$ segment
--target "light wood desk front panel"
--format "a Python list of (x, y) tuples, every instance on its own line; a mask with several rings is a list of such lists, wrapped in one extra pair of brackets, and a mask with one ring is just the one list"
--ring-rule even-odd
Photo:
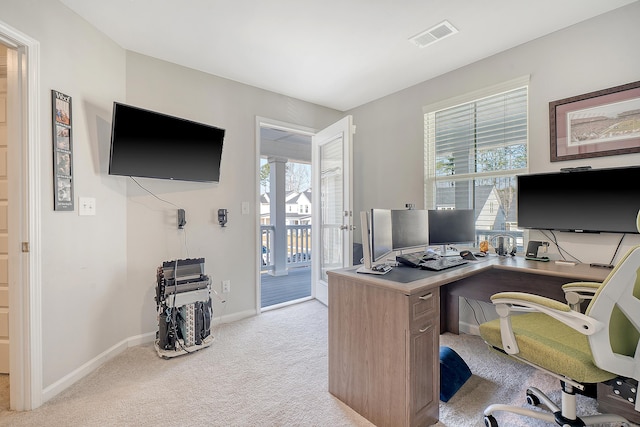
[(393, 426), (428, 425), (436, 422), (438, 414), (439, 384), (434, 357), (438, 348), (439, 327), (438, 322), (439, 301), (437, 289), (427, 292), (428, 298), (421, 300), (419, 295), (412, 298), (401, 293), (365, 285), (351, 277), (332, 276), (329, 282), (329, 391), (366, 418), (378, 426)]

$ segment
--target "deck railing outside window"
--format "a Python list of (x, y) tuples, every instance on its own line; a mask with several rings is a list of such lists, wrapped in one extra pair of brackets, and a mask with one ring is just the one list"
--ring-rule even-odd
[[(311, 225), (286, 225), (287, 235), (287, 267), (307, 266), (311, 265)], [(261, 270), (273, 270), (274, 266), (274, 256), (275, 254), (273, 246), (275, 229), (274, 225), (261, 225), (261, 235), (262, 253)]]

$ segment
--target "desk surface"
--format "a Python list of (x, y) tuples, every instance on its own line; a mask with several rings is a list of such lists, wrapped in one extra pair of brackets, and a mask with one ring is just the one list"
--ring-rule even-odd
[[(355, 268), (328, 271), (328, 275), (336, 274), (356, 277), (370, 285), (400, 292), (406, 295), (412, 295), (462, 279), (489, 270), (503, 270), (565, 278), (569, 281), (576, 280), (602, 282), (611, 271), (610, 269), (593, 267), (587, 264), (568, 265), (557, 264), (552, 261), (546, 262), (527, 260), (521, 257), (516, 257), (491, 255), (486, 258), (475, 261), (471, 261), (461, 266), (436, 272), (403, 266), (394, 267), (392, 271), (383, 276), (357, 273)], [(410, 269), (415, 277), (415, 280), (404, 283), (406, 275), (403, 275), (401, 280), (397, 280), (401, 277), (395, 269)]]

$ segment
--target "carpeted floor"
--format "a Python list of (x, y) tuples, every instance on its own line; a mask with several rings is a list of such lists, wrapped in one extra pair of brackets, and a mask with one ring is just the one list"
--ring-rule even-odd
[[(167, 360), (159, 358), (151, 344), (130, 348), (36, 410), (28, 412), (15, 412), (0, 408), (0, 426), (336, 426), (372, 426), (369, 422), (327, 392), (327, 308), (313, 299), (307, 302), (268, 312), (252, 318), (216, 327), (212, 346), (195, 353)], [(490, 352), (477, 336), (458, 335), (441, 335), (441, 344), (453, 348), (470, 365), (473, 375), (449, 402), (440, 404), (441, 418), (438, 427), (482, 426), (482, 411), (489, 403), (500, 402), (524, 405), (524, 389), (529, 385), (535, 385), (545, 391), (558, 389), (556, 381), (530, 368)], [(502, 426), (541, 426), (546, 424), (519, 420), (499, 413), (497, 417)], [(597, 410), (594, 399), (580, 397), (579, 406), (591, 414)]]

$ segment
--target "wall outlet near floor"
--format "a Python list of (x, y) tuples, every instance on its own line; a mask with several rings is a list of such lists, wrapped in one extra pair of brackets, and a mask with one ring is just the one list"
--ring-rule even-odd
[(222, 283), (222, 292), (225, 293), (229, 293), (230, 291), (230, 280), (223, 280)]

